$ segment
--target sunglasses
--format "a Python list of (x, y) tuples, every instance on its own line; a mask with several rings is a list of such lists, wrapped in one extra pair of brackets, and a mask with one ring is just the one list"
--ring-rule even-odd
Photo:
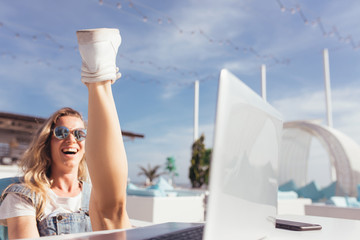
[(77, 141), (81, 141), (85, 140), (87, 134), (87, 130), (82, 128), (81, 128), (70, 130), (67, 127), (63, 126), (58, 126), (53, 130), (54, 136), (58, 139), (62, 140), (67, 138), (70, 134), (70, 133), (73, 134), (73, 135)]

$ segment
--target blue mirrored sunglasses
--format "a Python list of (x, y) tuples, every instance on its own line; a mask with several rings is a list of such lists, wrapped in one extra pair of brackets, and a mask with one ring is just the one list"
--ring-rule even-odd
[(70, 133), (73, 134), (73, 135), (77, 141), (81, 141), (85, 140), (87, 134), (87, 130), (82, 128), (81, 128), (70, 130), (67, 127), (63, 126), (58, 126), (53, 130), (55, 138), (62, 140), (68, 137)]

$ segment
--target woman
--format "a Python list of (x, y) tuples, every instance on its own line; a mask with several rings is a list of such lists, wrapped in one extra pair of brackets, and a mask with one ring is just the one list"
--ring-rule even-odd
[[(7, 222), (9, 238), (30, 238), (47, 235), (121, 228), (129, 228), (130, 224), (126, 209), (127, 160), (117, 113), (110, 85), (119, 77), (115, 63), (117, 50), (121, 42), (119, 31), (115, 29), (90, 29), (77, 32), (80, 53), (82, 57), (82, 68), (81, 79), (87, 87), (89, 92), (88, 113), (88, 125), (86, 131), (84, 122), (80, 114), (69, 108), (61, 109), (52, 115), (39, 131), (33, 142), (22, 158), (21, 165), (24, 170), (23, 183), (10, 186), (2, 196), (4, 200), (0, 208), (0, 218)], [(92, 184), (90, 201), (88, 201), (88, 185), (85, 181), (87, 177), (85, 163), (85, 158), (87, 164)], [(14, 199), (19, 202), (8, 211), (9, 205)], [(17, 205), (20, 210), (21, 214), (17, 213), (19, 209), (12, 211)]]

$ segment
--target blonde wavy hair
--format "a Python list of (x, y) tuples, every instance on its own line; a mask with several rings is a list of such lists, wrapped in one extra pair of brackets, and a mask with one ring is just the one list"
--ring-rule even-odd
[[(43, 215), (43, 213), (47, 200), (48, 190), (51, 185), (51, 178), (50, 180), (52, 159), (51, 158), (51, 149), (50, 145), (54, 127), (59, 118), (66, 116), (72, 116), (80, 118), (85, 123), (81, 114), (77, 111), (71, 108), (66, 107), (59, 110), (52, 114), (37, 131), (29, 147), (20, 159), (19, 164), (24, 173), (24, 183), (32, 192), (36, 194), (36, 217), (39, 221)], [(88, 181), (88, 173), (84, 155), (79, 165), (78, 174), (78, 181)]]

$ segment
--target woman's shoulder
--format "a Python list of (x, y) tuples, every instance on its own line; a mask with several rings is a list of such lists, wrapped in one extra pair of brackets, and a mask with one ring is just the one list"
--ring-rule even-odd
[(30, 200), (35, 203), (37, 198), (35, 192), (31, 191), (31, 190), (25, 183), (21, 182), (17, 183), (14, 183), (8, 186), (4, 191), (1, 196), (1, 202), (9, 193), (13, 193), (22, 197)]
[(9, 192), (18, 193), (22, 193), (26, 194), (31, 192), (31, 190), (28, 186), (27, 187), (25, 183), (21, 182), (17, 183), (15, 183), (10, 185), (5, 189), (4, 193), (11, 193)]

